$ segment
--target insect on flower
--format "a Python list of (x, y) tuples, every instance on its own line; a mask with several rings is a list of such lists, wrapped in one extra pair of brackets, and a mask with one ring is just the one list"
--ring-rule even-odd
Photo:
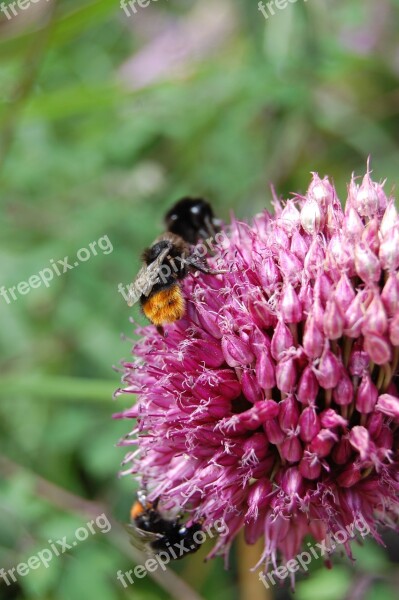
[(139, 300), (144, 314), (157, 328), (159, 332), (163, 333), (163, 325), (172, 323), (182, 318), (185, 312), (185, 300), (180, 283), (190, 272), (198, 271), (208, 275), (214, 275), (226, 272), (222, 270), (214, 270), (210, 269), (205, 259), (197, 254), (194, 246), (200, 238), (204, 238), (209, 235), (214, 237), (219, 230), (219, 221), (214, 217), (212, 209), (209, 203), (202, 199), (184, 198), (177, 202), (165, 216), (166, 232), (157, 238), (149, 248), (145, 249), (142, 255), (143, 265), (134, 282), (129, 288), (128, 305), (131, 306)]
[[(309, 534), (320, 544), (345, 530), (354, 534), (342, 546), (350, 557), (353, 538), (367, 532), (381, 543), (379, 528), (389, 527), (399, 532), (399, 218), (393, 199), (386, 196), (382, 184), (371, 181), (369, 169), (360, 186), (352, 176), (345, 208), (329, 179), (314, 174), (306, 195), (274, 203), (275, 214), (264, 211), (247, 224), (232, 220), (224, 261), (232, 268), (217, 279), (218, 289), (205, 276), (180, 282), (185, 295), (192, 299), (189, 309), (178, 323), (165, 326), (167, 337), (161, 339), (152, 326), (138, 329), (139, 338), (132, 350), (135, 360), (125, 361), (122, 394), (137, 394), (135, 405), (117, 416), (137, 420), (133, 435), (137, 450), (125, 458), (125, 473), (146, 482), (153, 498), (182, 507), (194, 521), (201, 517), (203, 530), (220, 518), (228, 525), (208, 557), (227, 552), (241, 529), (248, 544), (264, 540), (258, 564), (265, 571), (280, 560), (287, 564), (300, 553)], [(131, 438), (120, 443), (130, 445)]]
[[(137, 495), (137, 499), (132, 506), (130, 516), (132, 521), (126, 527), (130, 535), (132, 544), (149, 554), (153, 554), (161, 551), (166, 552), (174, 559), (178, 559), (187, 553), (192, 553), (199, 549), (200, 544), (195, 537), (195, 533), (201, 530), (201, 523), (195, 522), (187, 527), (181, 520), (179, 516), (172, 518), (166, 518), (159, 509), (159, 504), (158, 500), (152, 503), (148, 502), (145, 490), (140, 490)], [(184, 551), (180, 552), (173, 548), (174, 546), (179, 548), (183, 547)]]

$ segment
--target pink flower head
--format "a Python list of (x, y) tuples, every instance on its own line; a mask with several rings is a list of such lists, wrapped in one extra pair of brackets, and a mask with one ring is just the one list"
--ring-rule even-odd
[[(210, 556), (227, 551), (241, 528), (249, 545), (264, 536), (264, 550), (257, 563), (263, 566), (296, 557), (308, 533), (319, 541), (352, 524), (360, 514), (378, 541), (377, 525), (397, 526), (399, 510), (398, 442), (399, 396), (398, 386), (399, 332), (398, 215), (379, 184), (372, 182), (369, 171), (359, 187), (352, 178), (345, 210), (341, 206), (330, 180), (314, 175), (306, 196), (275, 204), (276, 217), (265, 212), (255, 217), (251, 225), (233, 221), (227, 229), (223, 252), (208, 261), (229, 271), (216, 276), (187, 277), (182, 284), (188, 310), (181, 320), (165, 327), (164, 338), (151, 325), (137, 330), (141, 338), (133, 349), (134, 361), (125, 362), (124, 386), (118, 393), (137, 394), (137, 403), (118, 417), (136, 419), (136, 429), (120, 444), (138, 447), (125, 458), (126, 473), (133, 474), (148, 491), (149, 500), (174, 501), (190, 518), (211, 526), (217, 519), (224, 519), (229, 531), (219, 538)], [(349, 543), (344, 546), (351, 557)]]

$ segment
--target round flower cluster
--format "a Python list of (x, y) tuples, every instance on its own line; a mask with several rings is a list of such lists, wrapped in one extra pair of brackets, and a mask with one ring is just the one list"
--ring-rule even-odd
[[(264, 549), (258, 564), (292, 559), (300, 550), (304, 537), (310, 534), (318, 541), (327, 540), (361, 514), (377, 541), (379, 524), (397, 528), (399, 510), (398, 441), (399, 404), (398, 377), (399, 345), (399, 220), (393, 199), (387, 199), (382, 185), (372, 181), (368, 171), (360, 185), (352, 177), (344, 210), (330, 181), (315, 174), (305, 197), (297, 196), (283, 203), (274, 199), (274, 215), (265, 212), (255, 217), (251, 225), (233, 220), (218, 254), (208, 262), (230, 272), (216, 276), (187, 277), (183, 284), (188, 309), (184, 318), (166, 328), (163, 338), (152, 325), (138, 330), (142, 338), (133, 348), (134, 361), (124, 363), (123, 393), (137, 394), (137, 404), (118, 416), (137, 419), (137, 427), (121, 444), (138, 447), (125, 458), (126, 472), (134, 474), (149, 491), (149, 499), (161, 498), (165, 506), (175, 504), (187, 511), (191, 520), (203, 519), (205, 526), (223, 517), (229, 531), (218, 540), (210, 555), (227, 551), (238, 531), (244, 528), (246, 540), (251, 544), (264, 535)], [(350, 557), (349, 542), (344, 546)]]

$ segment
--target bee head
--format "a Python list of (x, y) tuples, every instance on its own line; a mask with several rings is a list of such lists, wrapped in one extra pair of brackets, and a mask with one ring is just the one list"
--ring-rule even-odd
[(209, 203), (205, 199), (185, 197), (177, 202), (168, 212), (165, 217), (165, 223), (168, 231), (180, 236), (187, 242), (191, 244), (196, 244), (199, 239), (214, 235), (219, 229), (219, 221), (215, 219), (213, 211)]

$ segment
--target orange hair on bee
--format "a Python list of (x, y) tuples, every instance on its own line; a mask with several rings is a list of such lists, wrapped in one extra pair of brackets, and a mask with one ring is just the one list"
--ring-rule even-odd
[(130, 511), (130, 517), (133, 522), (137, 517), (138, 517), (145, 512), (145, 508), (143, 506), (140, 501), (136, 500), (133, 504)]
[(181, 290), (179, 284), (172, 284), (172, 285), (153, 294), (143, 303), (142, 308), (145, 315), (155, 326), (162, 326), (163, 324), (172, 323), (182, 318), (185, 311), (185, 301)]

